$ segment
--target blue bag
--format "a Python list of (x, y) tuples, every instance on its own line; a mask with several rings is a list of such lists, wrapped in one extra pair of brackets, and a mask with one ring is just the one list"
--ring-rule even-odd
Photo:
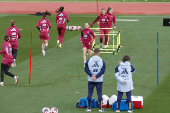
[[(77, 108), (87, 108), (87, 98), (80, 98), (80, 99), (76, 105)], [(98, 101), (93, 98), (91, 99), (91, 103), (90, 107), (93, 108), (97, 108), (98, 106)]]
[[(121, 111), (125, 111), (129, 110), (129, 106), (127, 101), (124, 97), (121, 101), (119, 110)], [(117, 108), (117, 101), (115, 101), (112, 106), (112, 110), (115, 110), (116, 112)], [(133, 103), (131, 101), (131, 109), (133, 109)]]

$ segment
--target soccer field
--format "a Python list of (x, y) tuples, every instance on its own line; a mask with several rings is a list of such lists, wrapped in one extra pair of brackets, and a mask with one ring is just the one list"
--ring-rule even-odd
[[(16, 86), (13, 79), (5, 75), (4, 83), (5, 87), (0, 87), (0, 103), (1, 113), (40, 113), (43, 107), (56, 107), (59, 109), (59, 113), (78, 113), (85, 112), (83, 108), (76, 108), (76, 104), (79, 99), (87, 96), (87, 76), (84, 71), (83, 64), (81, 45), (79, 41), (80, 35), (80, 31), (66, 31), (62, 49), (56, 48), (57, 34), (57, 30), (55, 20), (55, 15), (46, 18), (50, 20), (52, 26), (50, 33), (49, 45), (47, 49), (45, 58), (42, 56), (41, 49), (41, 42), (39, 38), (39, 32), (36, 28), (36, 25), (41, 16), (31, 16), (24, 14), (0, 14), (0, 37), (4, 37), (7, 28), (10, 27), (10, 20), (16, 20), (16, 27), (20, 28), (22, 37), (19, 40), (19, 47), (17, 59), (17, 64), (16, 68), (11, 68), (10, 71), (19, 77), (19, 82)], [(125, 54), (128, 54), (131, 58), (131, 62), (137, 71), (133, 74), (134, 88), (132, 95), (139, 95), (144, 97), (144, 108), (139, 110), (134, 111), (138, 113), (169, 113), (170, 111), (169, 107), (170, 95), (169, 97), (170, 90), (167, 83), (170, 81), (170, 77), (169, 64), (170, 60), (168, 57), (170, 53), (169, 48), (170, 37), (169, 27), (163, 27), (162, 24), (163, 18), (169, 17), (167, 15), (116, 15), (116, 19), (129, 19), (140, 20), (138, 21), (127, 22), (121, 21), (117, 21), (117, 30), (121, 30), (121, 45), (123, 46), (118, 54), (113, 56), (112, 54), (100, 54), (106, 64), (106, 69), (103, 86), (103, 94), (110, 96), (117, 93), (117, 82), (114, 76), (114, 69)], [(70, 21), (67, 25), (75, 25), (84, 27), (84, 23), (95, 19), (97, 15), (91, 15), (88, 14), (84, 15), (69, 15)], [(159, 32), (159, 43), (160, 83), (159, 87), (156, 84), (156, 74), (157, 70), (156, 63), (156, 50), (157, 46), (156, 41), (157, 32)], [(31, 31), (33, 31), (32, 72), (31, 84), (29, 86), (29, 64), (30, 42)], [(111, 113), (113, 109), (107, 108), (105, 112)], [(99, 113), (97, 108), (91, 110), (94, 113)], [(96, 89), (92, 97), (97, 99)], [(1, 38), (0, 45), (3, 43), (3, 38)], [(97, 27), (96, 23), (93, 27)], [(3, 60), (1, 55), (0, 60)], [(1, 45), (0, 49), (2, 49)]]

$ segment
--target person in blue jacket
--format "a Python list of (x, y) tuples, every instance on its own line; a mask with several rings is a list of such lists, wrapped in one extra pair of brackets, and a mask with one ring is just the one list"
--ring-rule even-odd
[(136, 72), (135, 71), (135, 68), (131, 65), (130, 61), (130, 57), (127, 55), (125, 55), (122, 60), (122, 61), (115, 69), (115, 77), (117, 80), (117, 88), (118, 92), (117, 101), (117, 108), (116, 112), (120, 112), (119, 107), (120, 109), (120, 103), (124, 92), (126, 93), (127, 99), (128, 104), (129, 108), (128, 112), (134, 112), (131, 108), (131, 91), (134, 89), (133, 84), (132, 77), (132, 73)]
[(91, 112), (91, 107), (90, 109), (92, 95), (93, 95), (94, 86), (96, 86), (97, 91), (98, 99), (100, 106), (99, 112), (105, 112), (105, 111), (102, 107), (102, 103), (103, 99), (102, 96), (102, 92), (103, 76), (104, 72), (105, 74), (105, 69), (106, 67), (105, 62), (101, 59), (103, 58), (98, 57), (100, 56), (100, 51), (99, 49), (95, 49), (94, 52), (94, 56), (87, 60), (85, 64), (85, 72), (87, 73), (88, 83), (88, 90), (87, 103), (87, 107), (86, 111), (89, 112)]

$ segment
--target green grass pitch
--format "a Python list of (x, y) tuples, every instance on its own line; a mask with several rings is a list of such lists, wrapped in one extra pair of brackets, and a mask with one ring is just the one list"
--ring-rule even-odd
[[(49, 46), (47, 49), (45, 58), (41, 55), (41, 43), (38, 30), (36, 29), (36, 25), (41, 16), (37, 16), (5, 14), (0, 14), (0, 45), (4, 42), (2, 41), (8, 27), (10, 27), (10, 20), (16, 20), (16, 26), (24, 30), (21, 30), (22, 37), (19, 41), (19, 47), (17, 61), (17, 67), (9, 69), (12, 73), (19, 76), (19, 82), (16, 86), (13, 79), (5, 75), (5, 81), (4, 79), (5, 86), (0, 88), (0, 103), (1, 113), (40, 113), (43, 107), (48, 107), (50, 108), (54, 106), (58, 108), (60, 113), (80, 113), (85, 112), (83, 108), (76, 108), (76, 104), (80, 97), (87, 97), (87, 76), (85, 72), (84, 73), (81, 45), (81, 43), (79, 43), (80, 31), (66, 31), (62, 49), (56, 48), (57, 34), (55, 19), (56, 14), (51, 17), (46, 17), (51, 21), (52, 27), (50, 34)], [(118, 65), (118, 61), (122, 59), (123, 55), (128, 54), (131, 58), (131, 62), (137, 71), (133, 74), (134, 88), (132, 95), (140, 95), (144, 97), (144, 108), (139, 110), (134, 111), (138, 113), (170, 113), (169, 105), (170, 97), (169, 95), (170, 91), (168, 85), (170, 79), (169, 62), (170, 62), (169, 55), (169, 46), (170, 38), (169, 27), (163, 27), (162, 22), (164, 17), (169, 17), (166, 15), (116, 15), (116, 19), (137, 19), (140, 21), (134, 22), (127, 22), (117, 21), (117, 30), (121, 30), (121, 45), (123, 46), (118, 54), (114, 56), (111, 54), (101, 54), (101, 56), (106, 63), (106, 69), (103, 86), (103, 94), (107, 94), (109, 97), (114, 94), (117, 94), (117, 82), (114, 76), (114, 68)], [(83, 27), (85, 22), (93, 21), (97, 15), (69, 15), (70, 21), (67, 25), (79, 25)], [(160, 86), (156, 85), (156, 52), (157, 44), (156, 46), (157, 31), (159, 33), (160, 77)], [(29, 63), (30, 39), (31, 31), (33, 31), (32, 75), (30, 86), (29, 83)], [(110, 113), (113, 112), (110, 108), (106, 108), (106, 112)], [(92, 113), (98, 113), (98, 109), (92, 109)], [(97, 99), (96, 89), (93, 95), (93, 97)], [(97, 27), (96, 23), (93, 27)], [(0, 60), (2, 60), (1, 56)]]

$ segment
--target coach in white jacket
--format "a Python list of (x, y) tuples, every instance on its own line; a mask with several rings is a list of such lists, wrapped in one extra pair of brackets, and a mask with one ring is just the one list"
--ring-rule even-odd
[(95, 49), (94, 52), (94, 56), (87, 60), (85, 64), (85, 72), (87, 73), (88, 83), (88, 90), (87, 103), (87, 107), (86, 112), (91, 112), (91, 107), (90, 109), (92, 95), (93, 95), (94, 86), (96, 86), (98, 97), (98, 99), (100, 106), (99, 112), (105, 112), (105, 111), (102, 107), (102, 89), (103, 79), (103, 75), (105, 72), (105, 67), (106, 69), (105, 63), (102, 59), (102, 58), (99, 57), (100, 53), (100, 50), (99, 49)]
[(115, 76), (117, 80), (117, 88), (118, 92), (117, 101), (117, 108), (116, 112), (120, 112), (119, 107), (120, 109), (120, 103), (124, 92), (126, 92), (127, 100), (127, 101), (129, 104), (129, 108), (128, 112), (133, 112), (133, 110), (131, 108), (131, 91), (134, 89), (133, 84), (132, 77), (132, 73), (136, 72), (135, 71), (135, 68), (131, 65), (129, 61), (130, 61), (130, 57), (127, 55), (125, 55), (122, 60), (122, 61), (115, 69)]

